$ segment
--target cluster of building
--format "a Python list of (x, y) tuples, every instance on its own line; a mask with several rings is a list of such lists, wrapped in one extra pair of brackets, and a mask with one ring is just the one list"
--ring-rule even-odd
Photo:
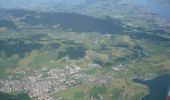
[(69, 65), (71, 66), (67, 66), (63, 69), (51, 69), (48, 71), (47, 72), (47, 76), (45, 77), (43, 77), (43, 71), (48, 69), (46, 69), (44, 68), (39, 71), (35, 71), (35, 73), (33, 76), (29, 76), (24, 78), (21, 80), (15, 80), (11, 79), (5, 80), (0, 80), (0, 91), (3, 92), (11, 93), (12, 92), (27, 92), (31, 98), (34, 98), (38, 100), (53, 100), (54, 98), (50, 96), (50, 94), (55, 93), (61, 90), (66, 89), (73, 86), (84, 84), (91, 82), (93, 82), (97, 85), (107, 85), (105, 84), (111, 82), (112, 78), (110, 77), (104, 76), (100, 77), (96, 76), (91, 76), (81, 72), (86, 70), (85, 69), (81, 69), (79, 66), (75, 65)]

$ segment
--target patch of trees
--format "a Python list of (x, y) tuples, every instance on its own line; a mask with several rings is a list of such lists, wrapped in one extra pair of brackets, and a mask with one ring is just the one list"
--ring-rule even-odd
[(28, 44), (23, 41), (24, 40), (21, 40), (17, 39), (19, 40), (15, 39), (8, 39), (6, 40), (0, 40), (0, 48), (1, 46), (0, 51), (4, 51), (7, 57), (9, 57), (15, 54), (18, 54), (21, 58), (25, 56), (26, 53), (29, 53), (33, 51), (31, 50), (37, 49), (39, 50), (40, 49), (45, 46), (43, 44), (35, 43), (30, 43)]

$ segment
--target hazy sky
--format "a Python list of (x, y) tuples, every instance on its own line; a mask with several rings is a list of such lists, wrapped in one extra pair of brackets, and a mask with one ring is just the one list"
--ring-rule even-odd
[[(130, 2), (135, 0), (0, 0), (0, 6), (1, 8), (21, 8), (25, 6), (28, 6), (28, 5), (33, 5), (33, 6), (41, 6), (41, 5), (45, 5), (46, 4), (50, 6), (50, 5), (54, 5), (54, 4), (64, 4), (64, 5), (67, 4), (67, 5), (81, 5), (81, 4), (93, 4), (93, 3), (99, 2), (99, 1), (110, 1), (110, 2), (113, 2), (113, 1), (127, 1), (127, 2), (130, 1)], [(156, 4), (165, 4), (165, 5), (169, 5), (170, 6), (170, 0), (148, 0), (150, 2), (151, 1), (151, 3), (156, 3)], [(140, 0), (140, 1), (143, 1), (143, 0)], [(144, 0), (144, 1), (147, 1), (147, 0)], [(137, 0), (136, 0), (137, 1)]]

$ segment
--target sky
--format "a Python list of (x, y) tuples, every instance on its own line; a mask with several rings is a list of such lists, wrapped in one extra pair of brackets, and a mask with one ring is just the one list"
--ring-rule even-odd
[[(31, 5), (29, 4), (34, 5), (48, 4), (61, 3), (66, 4), (64, 3), (71, 4), (76, 4), (74, 5), (79, 4), (89, 3), (87, 4), (91, 3), (95, 3), (99, 1), (108, 1), (110, 0), (106, 0), (0, 0), (0, 5), (1, 9), (3, 7), (15, 8), (20, 7), (23, 5)], [(170, 0), (147, 0), (150, 1), (153, 3), (162, 4), (170, 5)], [(132, 1), (134, 0), (115, 0), (114, 1)], [(109, 1), (112, 1), (113, 1), (114, 0), (112, 0)]]
[(57, 4), (68, 4), (77, 5), (86, 4), (95, 3), (101, 1), (112, 1), (110, 2), (115, 1), (121, 1), (119, 0), (0, 0), (0, 7), (3, 8), (19, 8), (25, 5), (35, 5), (33, 6), (38, 5), (42, 5), (46, 4), (50, 5)]

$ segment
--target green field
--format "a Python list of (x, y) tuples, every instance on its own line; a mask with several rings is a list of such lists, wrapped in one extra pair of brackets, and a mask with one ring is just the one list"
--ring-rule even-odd
[[(101, 1), (97, 3), (84, 8), (84, 6), (80, 7), (79, 6), (63, 8), (58, 7), (59, 11), (44, 12), (42, 11), (20, 10), (0, 9), (0, 34), (0, 80), (21, 80), (36, 76), (40, 76), (40, 80), (49, 80), (50, 70), (54, 69), (57, 70), (65, 70), (67, 68), (77, 67), (78, 71), (74, 73), (65, 75), (66, 80), (63, 81), (62, 85), (67, 84), (65, 88), (59, 91), (51, 91), (47, 94), (56, 99), (65, 100), (122, 100), (138, 100), (149, 92), (148, 88), (142, 85), (133, 82), (132, 78), (148, 79), (152, 79), (157, 76), (164, 74), (170, 73), (170, 28), (165, 20), (150, 12), (144, 8), (138, 8), (128, 5), (119, 6), (113, 3)], [(30, 100), (27, 94), (23, 93), (15, 94), (10, 94), (0, 93), (0, 100)], [(112, 80), (109, 85), (101, 84), (103, 81), (99, 79), (104, 76), (111, 77)], [(94, 81), (83, 82), (89, 79)], [(1, 83), (0, 88), (2, 88)]]

